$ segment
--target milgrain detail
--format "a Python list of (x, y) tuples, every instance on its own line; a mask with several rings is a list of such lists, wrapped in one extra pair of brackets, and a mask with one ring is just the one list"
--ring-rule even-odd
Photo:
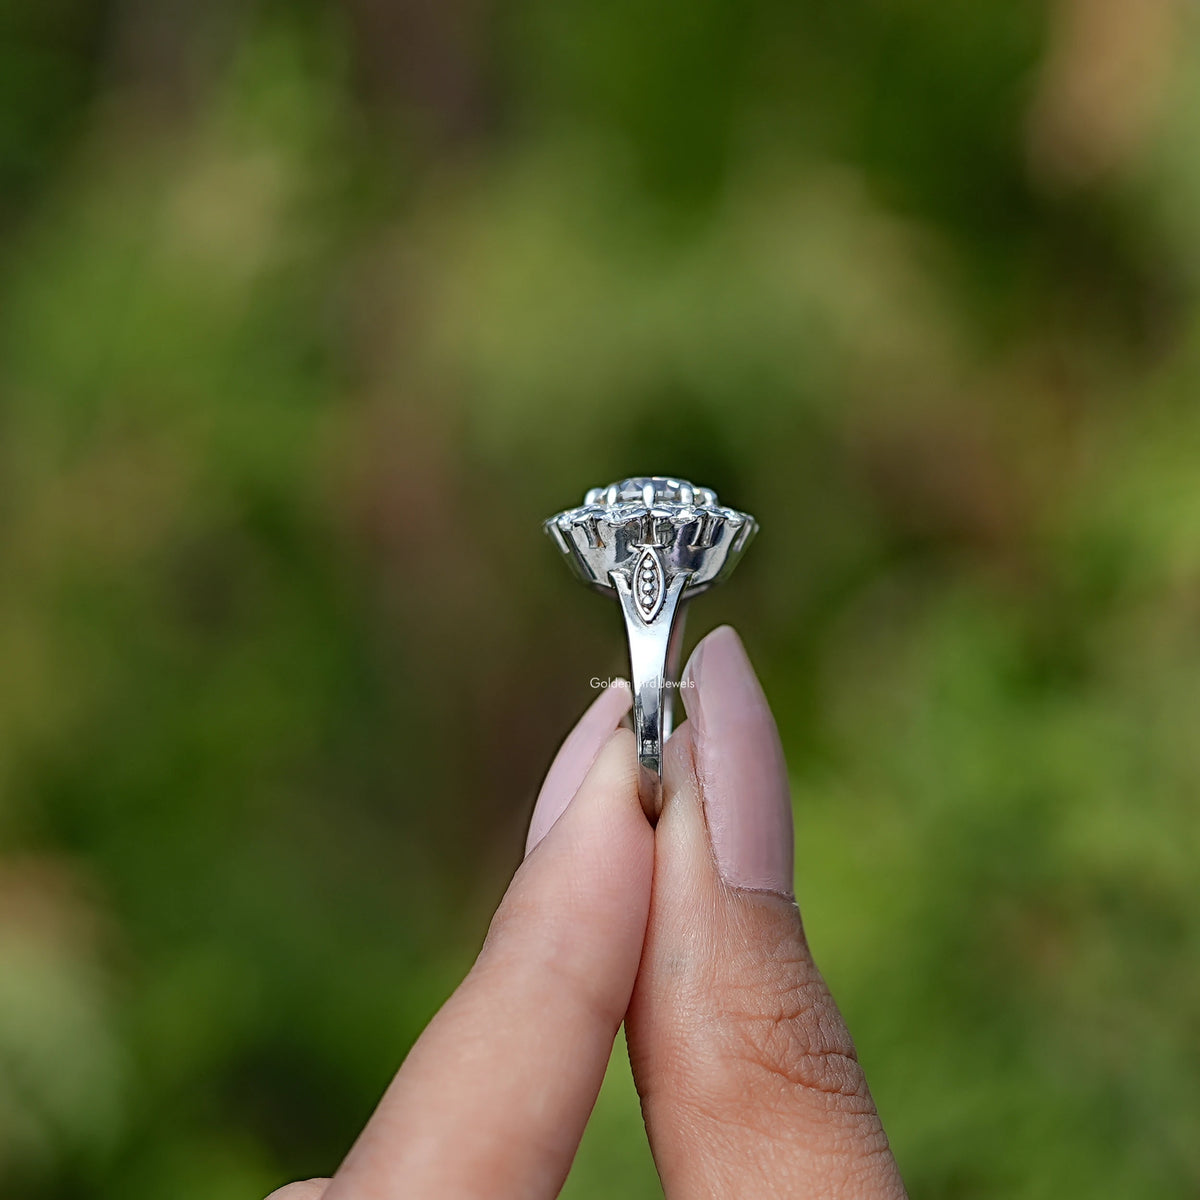
[(634, 593), (638, 614), (646, 624), (650, 624), (661, 609), (666, 590), (663, 570), (660, 560), (653, 550), (648, 548), (643, 551), (633, 570), (631, 584)]

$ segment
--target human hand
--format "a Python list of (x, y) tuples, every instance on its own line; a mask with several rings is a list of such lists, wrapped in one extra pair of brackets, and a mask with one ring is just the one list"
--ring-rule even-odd
[(739, 639), (727, 626), (705, 637), (688, 663), (682, 694), (689, 717), (665, 748), (663, 812), (655, 830), (646, 822), (638, 799), (632, 733), (613, 730), (629, 705), (628, 689), (610, 688), (591, 706), (564, 743), (547, 776), (532, 818), (525, 861), (514, 877), (472, 971), (418, 1040), (334, 1179), (313, 1180), (279, 1189), (268, 1200), (369, 1200), (554, 1197), (562, 1186), (594, 1102), (622, 1018), (651, 1146), (667, 1200), (702, 1198), (827, 1197), (833, 1200), (896, 1200), (906, 1195), (848, 1031), (809, 953), (792, 892), (792, 829), (786, 770), (773, 718)]

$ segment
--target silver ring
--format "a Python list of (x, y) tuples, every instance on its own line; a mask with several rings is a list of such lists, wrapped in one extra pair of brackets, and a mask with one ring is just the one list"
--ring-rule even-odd
[(633, 721), (638, 748), (640, 797), (648, 815), (655, 820), (662, 805), (662, 748), (673, 727), (673, 699), (678, 677), (686, 601), (722, 581), (732, 570), (757, 530), (757, 522), (748, 514), (719, 505), (713, 490), (668, 477), (635, 477), (587, 492), (582, 507), (564, 510), (543, 523), (577, 577), (595, 589), (619, 598), (628, 640), (634, 704)]

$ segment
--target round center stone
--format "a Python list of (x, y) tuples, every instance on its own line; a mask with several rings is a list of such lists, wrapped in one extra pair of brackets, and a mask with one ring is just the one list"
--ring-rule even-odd
[(649, 477), (631, 477), (604, 487), (590, 489), (585, 498), (585, 505), (601, 504), (611, 507), (623, 504), (640, 503), (649, 508), (658, 505), (687, 506), (691, 505), (710, 506), (716, 504), (716, 495), (711, 489), (695, 486), (688, 481), (668, 477), (653, 476)]

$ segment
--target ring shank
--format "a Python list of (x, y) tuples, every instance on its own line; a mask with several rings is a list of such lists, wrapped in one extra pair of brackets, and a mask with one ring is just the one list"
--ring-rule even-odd
[(662, 758), (664, 742), (672, 731), (674, 692), (677, 683), (686, 605), (680, 600), (688, 575), (680, 573), (671, 580), (661, 607), (653, 619), (647, 622), (639, 612), (628, 582), (614, 571), (612, 577), (620, 599), (629, 647), (633, 709), (633, 727), (636, 739), (639, 765), (639, 794), (644, 810), (651, 821), (657, 820), (662, 804)]

